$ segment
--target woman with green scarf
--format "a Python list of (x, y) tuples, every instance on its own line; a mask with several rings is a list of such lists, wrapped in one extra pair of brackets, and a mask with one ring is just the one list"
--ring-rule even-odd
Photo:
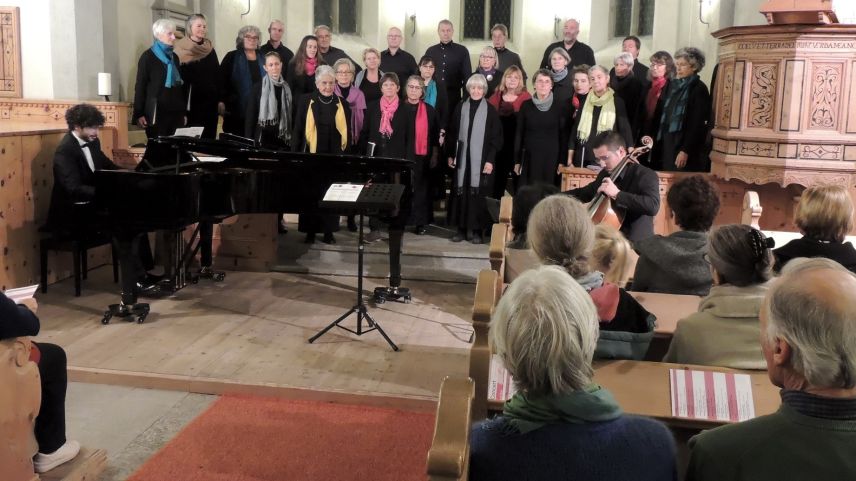
[(709, 171), (709, 158), (704, 149), (708, 128), (707, 122), (709, 118), (711, 101), (708, 89), (698, 74), (705, 65), (705, 56), (699, 49), (688, 47), (677, 51), (674, 57), (676, 72), (676, 78), (670, 82), (665, 93), (660, 122), (652, 158), (659, 159), (663, 171)]
[(585, 167), (598, 165), (588, 141), (601, 132), (612, 130), (620, 133), (628, 146), (633, 145), (633, 139), (632, 130), (624, 103), (609, 86), (610, 79), (608, 70), (604, 66), (596, 65), (589, 69), (589, 76), (591, 88), (583, 105), (576, 116), (572, 128), (568, 147), (567, 166)]
[(514, 281), (502, 296), (490, 323), (489, 340), (493, 350), (513, 377), (517, 392), (505, 403), (502, 415), (472, 427), (469, 480), (477, 481), (585, 479), (590, 480), (657, 480), (670, 481), (676, 479), (675, 444), (668, 428), (656, 420), (623, 414), (610, 392), (593, 382), (592, 360), (598, 338), (598, 311), (586, 290), (559, 266), (542, 266), (525, 272)]
[(185, 89), (179, 68), (179, 59), (173, 50), (176, 26), (172, 20), (159, 19), (151, 26), (154, 39), (152, 47), (143, 52), (138, 62), (135, 88), (133, 118), (136, 124), (145, 130), (148, 138), (173, 135), (176, 129), (184, 126), (187, 119), (187, 102)]

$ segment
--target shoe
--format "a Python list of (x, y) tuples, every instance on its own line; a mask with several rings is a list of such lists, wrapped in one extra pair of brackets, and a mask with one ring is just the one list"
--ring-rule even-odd
[(148, 285), (156, 284), (164, 278), (164, 276), (162, 275), (156, 275), (148, 273), (147, 272), (145, 276), (140, 282), (141, 284)]
[(58, 466), (74, 459), (80, 451), (80, 444), (76, 441), (66, 441), (66, 443), (53, 453), (47, 454), (38, 453), (34, 456), (33, 461), (35, 472), (40, 474), (50, 471)]
[(427, 233), (427, 229), (425, 226), (421, 225), (418, 226), (417, 225), (414, 231), (416, 235), (424, 235)]
[(464, 234), (459, 232), (454, 235), (453, 236), (451, 239), (452, 242), (462, 242), (464, 239)]
[(349, 216), (348, 218), (347, 216), (347, 227), (350, 232), (356, 232), (358, 231), (358, 227), (353, 216)]
[(481, 234), (477, 232), (472, 236), (471, 241), (472, 244), (482, 244), (483, 240)]
[(337, 242), (336, 241), (332, 233), (324, 233), (322, 241), (327, 244), (334, 244)]
[(379, 230), (373, 230), (364, 236), (364, 242), (367, 243), (372, 243), (381, 240), (382, 236), (382, 232)]
[(212, 272), (213, 272), (211, 267), (209, 266), (203, 266), (199, 269), (198, 274), (201, 276), (211, 276)]
[(156, 296), (160, 294), (160, 288), (158, 284), (149, 284), (138, 282), (135, 285), (135, 289), (136, 293), (140, 296), (149, 297)]
[(307, 233), (304, 240), (304, 243), (308, 244), (312, 244), (315, 242), (316, 238), (316, 234), (314, 233)]

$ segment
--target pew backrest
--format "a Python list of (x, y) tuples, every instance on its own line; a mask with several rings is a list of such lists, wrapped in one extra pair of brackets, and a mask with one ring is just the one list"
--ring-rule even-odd
[(40, 378), (37, 365), (29, 359), (32, 344), (29, 338), (22, 337), (0, 341), (0, 469), (3, 480), (16, 481), (28, 481), (39, 478), (34, 474), (32, 459), (38, 449), (34, 434), (35, 419), (39, 411), (41, 400)]
[(427, 471), (429, 481), (465, 481), (468, 476), (470, 428), (471, 426), (471, 412), (474, 395), (474, 381), (469, 378), (456, 378), (446, 377), (441, 385), (434, 431), (431, 447), (428, 452)]

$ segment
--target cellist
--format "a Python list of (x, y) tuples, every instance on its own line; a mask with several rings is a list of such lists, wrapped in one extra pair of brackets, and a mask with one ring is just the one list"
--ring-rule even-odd
[[(653, 170), (632, 161), (623, 162), (628, 155), (626, 143), (622, 135), (614, 131), (605, 131), (595, 136), (591, 141), (595, 158), (602, 168), (595, 180), (586, 186), (563, 192), (587, 203), (592, 201), (601, 193), (610, 200), (613, 209), (624, 215), (620, 230), (626, 238), (634, 242), (654, 235), (653, 221), (659, 209), (660, 201), (658, 176)], [(611, 177), (614, 170), (617, 174), (617, 178)]]

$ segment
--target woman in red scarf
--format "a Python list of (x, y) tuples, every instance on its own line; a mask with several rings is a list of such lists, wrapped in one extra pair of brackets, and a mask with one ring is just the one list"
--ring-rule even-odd
[[(662, 94), (666, 92), (670, 80), (674, 78), (676, 70), (672, 56), (668, 52), (658, 51), (650, 57), (649, 81), (643, 89), (634, 124), (639, 130), (634, 133), (637, 140), (641, 143), (641, 138), (645, 136), (656, 138), (659, 126), (664, 98)], [(647, 166), (659, 170), (660, 165), (651, 165), (650, 154), (646, 154), (638, 160)]]
[(296, 102), (303, 94), (312, 93), (315, 89), (315, 70), (319, 65), (327, 65), (318, 49), (318, 38), (312, 35), (308, 35), (303, 38), (295, 55), (289, 64), (285, 75), (286, 81), (290, 87), (292, 92), (292, 97)]
[(404, 109), (407, 114), (407, 142), (406, 159), (415, 161), (411, 180), (412, 196), (411, 210), (407, 224), (416, 226), (414, 232), (418, 235), (424, 235), (427, 231), (425, 226), (433, 222), (433, 205), (430, 187), (430, 170), (436, 167), (439, 144), (439, 125), (435, 109), (423, 100), (425, 88), (423, 79), (417, 75), (412, 75), (407, 79), (405, 87), (406, 91)]
[[(492, 105), (498, 112), (504, 133), (516, 132), (518, 114), (523, 103), (532, 97), (526, 89), (522, 71), (519, 67), (512, 65), (505, 70), (497, 90), (488, 98), (488, 103)], [(514, 142), (504, 142), (502, 150), (497, 154), (492, 197), (498, 199), (504, 195), (509, 175), (514, 165)], [(516, 177), (514, 183), (516, 192), (517, 183)]]

